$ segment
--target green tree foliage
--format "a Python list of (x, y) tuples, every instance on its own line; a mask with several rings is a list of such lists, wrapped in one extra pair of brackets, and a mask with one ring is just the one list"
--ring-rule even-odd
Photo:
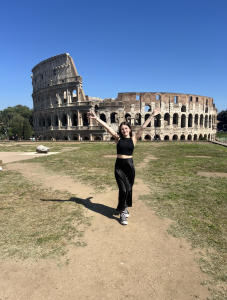
[(31, 137), (31, 126), (28, 119), (24, 119), (23, 124), (23, 137), (26, 141), (27, 140)]
[(12, 134), (14, 136), (18, 135), (18, 138), (22, 138), (29, 139), (30, 137), (33, 133), (33, 110), (26, 106), (21, 105), (17, 105), (13, 107), (8, 107), (0, 112), (0, 136), (4, 137), (5, 131), (4, 129), (7, 125), (8, 129), (8, 136), (9, 138)]
[(217, 116), (217, 119), (221, 122), (218, 124), (218, 128), (225, 128), (227, 125), (227, 110), (224, 111), (224, 110), (220, 112)]

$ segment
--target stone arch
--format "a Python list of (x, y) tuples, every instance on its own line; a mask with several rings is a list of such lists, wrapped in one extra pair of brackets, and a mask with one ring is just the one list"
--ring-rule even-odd
[(58, 117), (57, 115), (54, 115), (53, 120), (53, 126), (59, 126)]
[(89, 140), (89, 138), (90, 137), (87, 136), (83, 137), (83, 140)]
[(201, 114), (200, 117), (200, 125), (202, 128), (203, 124), (203, 114)]
[(186, 126), (186, 117), (184, 113), (181, 117), (181, 128), (187, 127)]
[(186, 112), (186, 106), (184, 104), (181, 108), (181, 112)]
[(154, 137), (155, 140), (161, 140), (160, 137), (159, 133), (158, 135), (157, 133)]
[(194, 118), (194, 124), (197, 125), (198, 125), (198, 114), (196, 114)]
[(161, 118), (156, 116), (154, 119), (154, 127), (161, 127)]
[[(150, 114), (145, 114), (145, 121), (149, 118)], [(148, 123), (147, 127), (151, 127), (151, 122), (149, 122), (149, 125)]]
[(192, 135), (190, 133), (187, 138), (187, 140), (192, 140)]
[(135, 125), (141, 125), (141, 114), (139, 113), (138, 112), (135, 116)]
[(169, 113), (165, 113), (164, 118), (164, 125), (170, 125), (170, 114)]
[(207, 140), (207, 134), (205, 134), (204, 137), (205, 140)]
[(151, 140), (151, 136), (147, 134), (144, 138), (146, 140)]
[(208, 116), (206, 114), (205, 119), (205, 128), (209, 127), (208, 126)]
[(62, 121), (62, 126), (67, 126), (67, 115), (65, 114), (63, 114), (61, 119)]
[(83, 116), (83, 126), (88, 126), (89, 124), (89, 119), (87, 117), (87, 113), (84, 113)]
[(169, 136), (167, 134), (164, 138), (164, 140), (169, 140)]
[(79, 137), (75, 136), (74, 135), (73, 140), (78, 140), (78, 138)]
[(77, 113), (74, 113), (73, 116), (72, 122), (72, 126), (78, 126), (78, 124)]
[(174, 137), (171, 139), (175, 140), (178, 140), (178, 136), (176, 134), (172, 136)]
[(100, 118), (102, 121), (106, 122), (106, 117), (104, 113), (102, 113), (101, 115), (100, 113)]
[(99, 136), (95, 136), (94, 139), (94, 141), (101, 140), (101, 137)]
[(194, 134), (194, 140), (197, 140), (197, 134)]
[(147, 104), (145, 104), (145, 112), (151, 112), (151, 105)]
[(96, 103), (95, 108), (95, 112), (97, 113), (99, 109), (99, 107)]
[(131, 115), (128, 113), (126, 113), (125, 116), (125, 121), (130, 124), (128, 125), (131, 125)]
[(178, 125), (178, 114), (176, 113), (174, 113), (173, 118), (173, 125)]
[(209, 128), (211, 128), (211, 123), (212, 125), (211, 120), (211, 115), (209, 115)]
[(202, 140), (203, 138), (202, 134), (199, 135), (199, 140)]
[(180, 140), (185, 140), (185, 135), (183, 133), (180, 138)]
[(117, 118), (117, 113), (116, 112), (112, 112), (110, 116), (111, 118), (111, 123), (117, 123), (116, 116)]
[(192, 127), (192, 125), (193, 121), (192, 123), (193, 119), (192, 114), (189, 114), (188, 117), (188, 127)]

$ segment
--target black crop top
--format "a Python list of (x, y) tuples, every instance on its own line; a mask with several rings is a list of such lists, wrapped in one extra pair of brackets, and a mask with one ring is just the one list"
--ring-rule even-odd
[(117, 154), (124, 155), (132, 156), (134, 148), (134, 145), (131, 137), (129, 138), (120, 139), (117, 144)]

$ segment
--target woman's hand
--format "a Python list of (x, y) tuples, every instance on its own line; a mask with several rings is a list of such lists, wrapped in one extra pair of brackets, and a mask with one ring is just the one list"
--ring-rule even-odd
[(87, 118), (90, 119), (96, 119), (97, 117), (93, 111), (89, 111), (88, 113), (87, 111)]
[(153, 112), (153, 116), (154, 116), (158, 115), (161, 111), (161, 109), (159, 108), (155, 108)]

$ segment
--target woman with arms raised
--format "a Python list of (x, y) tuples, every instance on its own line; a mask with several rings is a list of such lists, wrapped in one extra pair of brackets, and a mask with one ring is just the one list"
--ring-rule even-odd
[(129, 213), (126, 207), (132, 207), (132, 189), (134, 182), (135, 175), (135, 171), (132, 157), (133, 153), (134, 147), (141, 136), (144, 130), (148, 125), (151, 122), (152, 118), (160, 113), (160, 108), (156, 108), (153, 112), (140, 128), (135, 135), (132, 135), (132, 132), (130, 124), (125, 122), (122, 122), (119, 127), (119, 132), (117, 133), (103, 121), (95, 115), (93, 111), (87, 112), (87, 117), (90, 119), (95, 119), (99, 123), (112, 135), (116, 142), (117, 146), (117, 158), (115, 166), (115, 176), (119, 189), (119, 194), (117, 210), (120, 212), (120, 224), (124, 225), (128, 225), (127, 219), (125, 219), (129, 217)]

